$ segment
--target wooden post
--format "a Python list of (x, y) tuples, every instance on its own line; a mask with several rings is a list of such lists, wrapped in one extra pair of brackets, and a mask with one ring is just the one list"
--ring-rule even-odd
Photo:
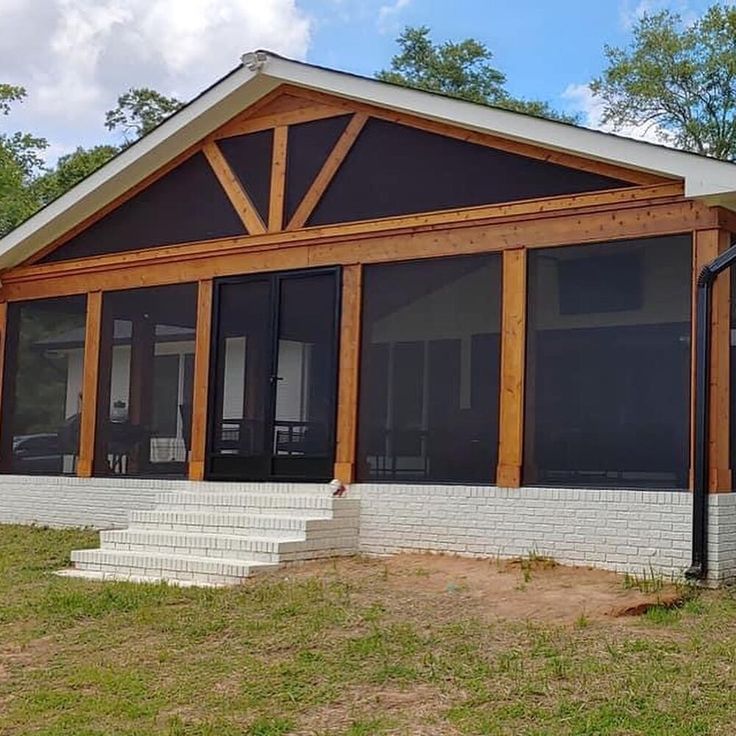
[[(732, 475), (730, 465), (730, 315), (730, 270), (718, 276), (713, 287), (711, 321), (710, 407), (709, 442), (709, 492), (731, 491), (732, 487)], [(697, 279), (702, 267), (728, 248), (731, 241), (731, 234), (724, 229), (696, 230), (694, 239), (693, 276), (693, 309)], [(695, 361), (694, 356), (691, 365), (692, 378), (691, 385), (691, 420), (694, 416)], [(694, 422), (691, 421), (691, 487), (694, 452)], [(694, 351), (696, 326), (693, 318), (692, 325), (692, 350)]]
[(91, 477), (93, 470), (97, 408), (101, 326), (102, 320), (102, 291), (94, 291), (87, 294), (87, 311), (85, 335), (84, 362), (84, 374), (83, 378), (79, 446), (79, 457), (77, 467), (77, 476), (82, 477)]
[(525, 365), (526, 279), (526, 251), (522, 249), (504, 250), (503, 258), (500, 395), (498, 465), (495, 484), (501, 487), (518, 488), (521, 484), (521, 471), (523, 452), (524, 371)]
[(346, 484), (355, 481), (355, 463), (358, 411), (358, 391), (361, 331), (362, 281), (362, 268), (360, 264), (351, 264), (342, 269), (342, 299), (340, 337), (336, 456), (334, 471), (334, 476)]
[(197, 317), (195, 344), (194, 378), (191, 426), (191, 443), (189, 461), (189, 480), (204, 480), (207, 432), (209, 373), (212, 323), (213, 283), (211, 279), (199, 280), (198, 291)]
[(272, 232), (280, 231), (283, 227), (283, 223), (285, 200), (288, 130), (288, 126), (277, 126), (274, 130), (269, 207), (268, 230)]

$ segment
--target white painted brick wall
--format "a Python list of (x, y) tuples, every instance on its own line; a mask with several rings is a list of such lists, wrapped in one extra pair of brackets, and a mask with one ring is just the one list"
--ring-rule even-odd
[[(353, 487), (361, 499), (360, 550), (372, 554), (422, 550), (445, 551), (469, 555), (513, 557), (526, 555), (533, 551), (567, 564), (586, 565), (639, 574), (651, 571), (668, 576), (680, 576), (690, 564), (691, 550), (692, 494), (684, 492), (529, 488), (509, 489), (491, 487), (361, 484)], [(736, 497), (733, 493), (711, 496), (709, 521), (712, 577), (719, 581), (736, 578)]]
[[(385, 554), (400, 551), (443, 551), (478, 556), (519, 556), (534, 551), (564, 563), (593, 566), (639, 574), (652, 568), (658, 575), (679, 576), (690, 565), (692, 496), (689, 492), (528, 488), (508, 489), (492, 487), (425, 485), (361, 484), (351, 487), (350, 498), (360, 497), (360, 550), (370, 554)], [(115, 478), (32, 477), (4, 475), (0, 477), (0, 523), (33, 523), (52, 526), (126, 527), (129, 510), (154, 508), (155, 494), (180, 490), (233, 491), (249, 487), (262, 493), (289, 493), (285, 484), (238, 484)], [(712, 582), (736, 581), (736, 494), (713, 494), (709, 501), (709, 571)]]

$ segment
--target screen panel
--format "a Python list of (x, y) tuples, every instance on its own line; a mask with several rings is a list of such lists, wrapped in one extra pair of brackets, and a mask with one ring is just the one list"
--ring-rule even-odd
[(246, 234), (242, 223), (203, 154), (197, 153), (58, 248), (52, 251), (38, 262), (48, 263), (120, 252)]
[(289, 221), (349, 122), (351, 115), (345, 115), (336, 117), (302, 123), (290, 126), (288, 131), (285, 203), (285, 222)]
[(632, 186), (624, 181), (500, 150), (378, 119), (370, 118), (309, 220), (309, 225), (318, 225), (544, 197)]
[(103, 300), (95, 469), (97, 475), (186, 477), (191, 446), (191, 431), (197, 292), (195, 283), (105, 293)]
[(358, 476), (360, 480), (438, 482), (492, 484), (497, 462), (500, 354), (501, 256), (495, 255), (437, 259), (366, 267), (364, 275), (358, 445)]
[(9, 304), (2, 414), (2, 470), (13, 473), (54, 475), (75, 474), (78, 454), (85, 340), (86, 296), (75, 296)]
[(273, 141), (273, 130), (269, 129), (243, 135), (220, 139), (217, 144), (227, 161), (264, 221), (268, 222)]
[(594, 487), (687, 488), (689, 467), (691, 287), (691, 240), (689, 236), (668, 237), (533, 250), (529, 251), (524, 472), (524, 484)]

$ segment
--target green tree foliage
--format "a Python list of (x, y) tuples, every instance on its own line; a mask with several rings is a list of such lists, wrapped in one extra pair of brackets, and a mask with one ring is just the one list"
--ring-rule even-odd
[(406, 27), (397, 40), (400, 50), (391, 60), (390, 67), (377, 73), (376, 77), (382, 81), (442, 94), (471, 101), (567, 122), (576, 122), (578, 118), (555, 111), (547, 102), (514, 98), (506, 89), (506, 75), (491, 64), (493, 55), (486, 45), (476, 39), (470, 38), (457, 42), (434, 43), (430, 37), (430, 29), (425, 26), (415, 27)]
[(633, 28), (633, 40), (627, 48), (606, 47), (607, 68), (591, 85), (591, 89), (604, 103), (604, 120), (617, 128), (630, 125), (655, 127), (662, 137), (678, 147), (698, 153), (728, 160), (736, 160), (736, 8), (717, 4), (688, 26), (677, 13), (666, 11), (642, 17)]
[[(11, 230), (32, 214), (38, 206), (35, 196), (29, 186), (44, 164), (40, 154), (47, 146), (45, 139), (36, 137), (26, 133), (16, 132), (9, 134), (0, 134), (0, 236)], [(26, 95), (25, 88), (0, 83), (0, 115), (10, 115), (12, 103), (22, 102)]]
[(172, 97), (168, 97), (150, 88), (132, 88), (118, 98), (118, 104), (116, 108), (106, 113), (105, 125), (109, 130), (122, 132), (127, 146), (150, 131), (182, 107), (184, 103)]
[(33, 189), (40, 204), (44, 205), (59, 197), (83, 179), (90, 175), (117, 154), (119, 150), (116, 146), (108, 145), (99, 145), (88, 149), (79, 147), (73, 152), (60, 157), (55, 167), (38, 178), (33, 185)]

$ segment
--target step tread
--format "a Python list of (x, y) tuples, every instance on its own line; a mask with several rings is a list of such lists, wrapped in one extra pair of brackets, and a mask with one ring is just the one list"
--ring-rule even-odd
[(157, 576), (122, 573), (111, 571), (100, 571), (71, 568), (57, 571), (54, 573), (61, 577), (99, 581), (110, 581), (152, 584), (159, 584), (164, 583), (178, 587), (227, 587), (226, 583), (218, 583), (202, 580), (185, 580), (165, 575)]
[(267, 543), (271, 545), (276, 545), (282, 542), (300, 542), (305, 541), (305, 536), (286, 536), (282, 537), (268, 536), (260, 536), (249, 534), (223, 534), (215, 532), (201, 532), (173, 530), (163, 530), (129, 529), (109, 530), (103, 532), (102, 540), (120, 541), (129, 537), (157, 537), (191, 539), (206, 541), (218, 540), (239, 541), (258, 543)]
[[(103, 548), (93, 549), (77, 550), (72, 552), (72, 561), (75, 562), (125, 566), (125, 562), (148, 562), (153, 563), (147, 567), (157, 567), (161, 564), (162, 569), (170, 569), (163, 566), (167, 563), (179, 563), (183, 562), (209, 569), (206, 571), (217, 573), (217, 568), (229, 567), (241, 570), (244, 577), (250, 569), (268, 566), (274, 567), (278, 564), (255, 560), (246, 560), (234, 558), (224, 558), (151, 552), (122, 550), (107, 550)], [(236, 576), (242, 573), (231, 573)]]

